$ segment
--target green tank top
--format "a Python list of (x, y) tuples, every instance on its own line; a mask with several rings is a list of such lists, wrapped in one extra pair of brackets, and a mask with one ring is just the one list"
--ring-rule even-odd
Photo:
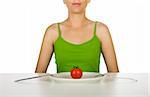
[(94, 31), (94, 35), (93, 35), (92, 39), (81, 44), (74, 44), (67, 41), (61, 37), (61, 31), (59, 23), (57, 23), (58, 30), (59, 36), (55, 42), (54, 45), (55, 61), (55, 62), (57, 65), (57, 73), (64, 72), (70, 72), (73, 67), (76, 66), (77, 66), (83, 70), (81, 71), (88, 72), (99, 72), (100, 57), (101, 53), (101, 43), (96, 35), (96, 22), (95, 22), (93, 30)]

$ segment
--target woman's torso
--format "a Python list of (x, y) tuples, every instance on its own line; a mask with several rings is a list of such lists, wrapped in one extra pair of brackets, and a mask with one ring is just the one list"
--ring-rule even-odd
[(99, 72), (99, 68), (101, 49), (101, 43), (96, 35), (96, 22), (94, 22), (84, 27), (77, 29), (72, 29), (70, 26), (66, 27), (62, 24), (57, 23), (57, 30), (58, 36), (54, 43), (54, 50), (57, 67), (57, 72), (68, 72), (74, 67), (72, 66), (77, 66), (83, 70), (83, 71), (90, 72)]

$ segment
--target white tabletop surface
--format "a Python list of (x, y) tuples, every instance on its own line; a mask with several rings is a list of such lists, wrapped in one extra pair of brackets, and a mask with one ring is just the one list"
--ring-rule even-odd
[[(114, 74), (108, 73), (110, 74), (106, 74), (100, 81), (91, 83), (86, 83), (81, 82), (75, 83), (69, 82), (71, 83), (65, 82), (57, 82), (53, 80), (49, 77), (45, 77), (29, 80), (24, 81), (20, 82), (14, 82), (15, 80), (23, 78), (35, 76), (40, 75), (44, 75), (42, 74), (0, 74), (0, 97), (150, 97), (149, 90), (150, 92), (150, 82), (149, 84), (150, 79), (150, 75), (147, 73), (137, 73), (133, 74), (125, 73), (120, 73)], [(134, 80), (126, 79), (127, 78), (128, 78), (136, 79)], [(137, 80), (137, 82), (135, 81), (136, 80)]]

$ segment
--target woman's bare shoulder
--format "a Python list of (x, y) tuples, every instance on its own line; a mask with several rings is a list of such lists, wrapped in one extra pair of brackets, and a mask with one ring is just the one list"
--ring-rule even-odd
[(49, 25), (46, 29), (44, 37), (45, 35), (45, 39), (46, 37), (49, 41), (53, 41), (53, 43), (54, 43), (58, 36), (57, 27), (57, 23), (56, 23)]
[(47, 34), (57, 36), (58, 34), (57, 23), (55, 23), (50, 25), (46, 28), (45, 34), (46, 32)]
[(97, 25), (96, 34), (99, 38), (101, 41), (106, 40), (106, 38), (110, 38), (110, 34), (109, 29), (107, 25), (101, 22), (97, 22)]
[(57, 31), (57, 23), (55, 23), (50, 25), (46, 28), (46, 32), (53, 33)]
[(97, 22), (97, 32), (101, 33), (104, 32), (108, 31), (109, 30), (107, 25), (106, 24), (101, 22)]

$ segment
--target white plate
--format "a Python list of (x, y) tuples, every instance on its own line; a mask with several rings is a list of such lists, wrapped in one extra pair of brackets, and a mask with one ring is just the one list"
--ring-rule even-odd
[(62, 82), (93, 82), (101, 80), (104, 75), (100, 74), (101, 73), (89, 72), (83, 72), (83, 74), (81, 78), (79, 79), (73, 79), (70, 74), (70, 72), (64, 72), (62, 73), (58, 73), (51, 76), (50, 76), (52, 80)]

